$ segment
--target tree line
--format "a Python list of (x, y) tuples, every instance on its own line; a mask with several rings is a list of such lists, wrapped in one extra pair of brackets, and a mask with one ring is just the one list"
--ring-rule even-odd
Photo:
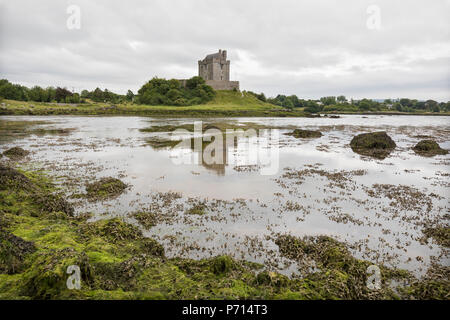
[(211, 100), (215, 96), (215, 92), (212, 87), (206, 85), (203, 78), (197, 76), (186, 80), (185, 83), (175, 79), (168, 80), (156, 77), (145, 83), (138, 91), (137, 96), (129, 89), (125, 95), (118, 94), (106, 89), (103, 90), (98, 87), (92, 91), (84, 90), (79, 94), (71, 91), (66, 88), (56, 87), (51, 87), (43, 88), (36, 85), (31, 88), (18, 84), (14, 84), (5, 79), (0, 80), (0, 98), (14, 100), (23, 101), (69, 103), (84, 103), (90, 100), (96, 102), (121, 103), (130, 102), (151, 105), (166, 105), (185, 106), (205, 103)]
[[(97, 88), (91, 91), (84, 90), (79, 94), (62, 87), (51, 87), (43, 88), (39, 86), (28, 87), (18, 84), (14, 84), (5, 79), (0, 79), (0, 99), (6, 99), (24, 101), (70, 103), (84, 103), (90, 100), (95, 102), (122, 103), (130, 102), (149, 105), (162, 105), (187, 106), (205, 103), (213, 99), (216, 91), (205, 83), (203, 78), (196, 76), (182, 82), (175, 79), (168, 80), (156, 77), (150, 80), (141, 87), (135, 95), (130, 89), (125, 95), (118, 94), (106, 89)], [(273, 104), (290, 110), (301, 108), (306, 112), (312, 113), (337, 111), (342, 112), (386, 111), (388, 110), (406, 112), (446, 112), (450, 111), (450, 102), (439, 102), (432, 100), (421, 101), (414, 99), (403, 98), (394, 100), (390, 99), (379, 101), (368, 99), (356, 100), (352, 99), (348, 100), (344, 95), (323, 97), (317, 100), (299, 98), (295, 95), (279, 95), (267, 98), (263, 93), (257, 93), (250, 91), (244, 91), (254, 96), (261, 101)]]
[(343, 112), (383, 111), (390, 110), (404, 112), (431, 112), (450, 111), (450, 101), (446, 102), (439, 102), (430, 99), (425, 101), (421, 101), (414, 99), (403, 98), (394, 100), (390, 99), (386, 99), (382, 101), (378, 101), (370, 99), (366, 99), (356, 100), (352, 99), (348, 100), (344, 95), (323, 97), (317, 100), (311, 100), (301, 99), (294, 95), (287, 96), (278, 94), (276, 97), (267, 98), (263, 93), (258, 94), (251, 91), (246, 91), (265, 103), (266, 102), (292, 110), (298, 108), (302, 108), (306, 112), (312, 113), (338, 111)]
[(38, 86), (35, 86), (31, 88), (21, 85), (12, 83), (5, 79), (0, 79), (0, 98), (22, 101), (49, 102), (80, 103), (80, 96), (78, 93), (74, 93), (65, 88), (57, 87), (52, 87), (42, 88)]

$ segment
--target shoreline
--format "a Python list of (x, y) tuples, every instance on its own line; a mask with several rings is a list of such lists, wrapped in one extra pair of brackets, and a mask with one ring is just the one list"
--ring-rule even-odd
[(318, 115), (305, 113), (302, 111), (293, 111), (263, 110), (259, 111), (251, 110), (213, 110), (209, 109), (205, 110), (197, 109), (181, 110), (177, 111), (171, 110), (161, 110), (157, 107), (153, 110), (147, 108), (151, 108), (147, 105), (145, 110), (126, 110), (118, 108), (111, 110), (104, 110), (100, 109), (88, 110), (83, 109), (75, 110), (71, 107), (66, 109), (56, 108), (24, 109), (4, 108), (0, 108), (0, 116), (61, 116), (65, 115), (70, 116), (137, 116), (161, 118), (173, 117), (174, 118), (233, 118), (246, 117), (279, 118), (326, 118), (330, 116), (351, 115), (357, 115), (366, 116), (375, 115), (398, 116), (450, 116), (450, 113), (414, 113), (392, 112), (334, 112), (326, 113), (322, 112)]

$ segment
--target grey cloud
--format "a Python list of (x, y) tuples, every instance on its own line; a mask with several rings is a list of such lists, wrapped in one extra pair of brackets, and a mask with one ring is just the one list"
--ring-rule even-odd
[[(431, 98), (445, 101), (450, 100), (450, 30), (449, 1), (434, 0), (391, 1), (387, 0), (309, 1), (288, 0), (274, 1), (263, 0), (229, 1), (200, 0), (100, 1), (74, 0), (70, 2), (51, 0), (33, 1), (19, 0), (11, 1), (1, 0), (0, 5), (0, 77), (28, 85), (62, 85), (79, 90), (103, 87), (123, 93), (128, 89), (136, 90), (147, 80), (155, 76), (170, 78), (184, 78), (197, 74), (197, 60), (220, 48), (229, 50), (232, 77), (241, 81), (241, 88), (273, 95), (278, 93), (293, 94), (307, 98), (341, 94), (358, 98), (362, 97), (377, 98), (405, 96), (418, 99)], [(81, 30), (66, 29), (67, 7), (70, 3), (81, 7)], [(381, 30), (369, 30), (366, 26), (367, 6), (377, 4), (381, 11)]]

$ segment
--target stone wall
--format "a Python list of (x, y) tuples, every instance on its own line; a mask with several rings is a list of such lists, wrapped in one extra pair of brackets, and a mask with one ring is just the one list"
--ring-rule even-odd
[[(205, 80), (206, 84), (210, 86), (215, 90), (235, 90), (233, 89), (239, 90), (239, 81), (210, 80)], [(187, 79), (178, 79), (176, 80), (180, 81), (182, 87), (185, 87)]]
[(234, 89), (239, 90), (239, 81), (235, 81), (215, 80), (208, 80), (207, 79), (206, 84), (210, 86), (214, 89), (217, 90), (232, 90)]

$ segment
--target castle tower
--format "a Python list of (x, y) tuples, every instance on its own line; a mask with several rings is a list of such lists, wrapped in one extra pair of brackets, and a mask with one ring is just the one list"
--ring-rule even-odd
[(239, 90), (239, 81), (230, 81), (230, 62), (227, 58), (227, 51), (219, 49), (217, 53), (207, 55), (204, 60), (198, 60), (198, 72), (199, 76), (203, 78), (206, 82), (210, 86), (217, 90), (231, 90), (235, 89)]

